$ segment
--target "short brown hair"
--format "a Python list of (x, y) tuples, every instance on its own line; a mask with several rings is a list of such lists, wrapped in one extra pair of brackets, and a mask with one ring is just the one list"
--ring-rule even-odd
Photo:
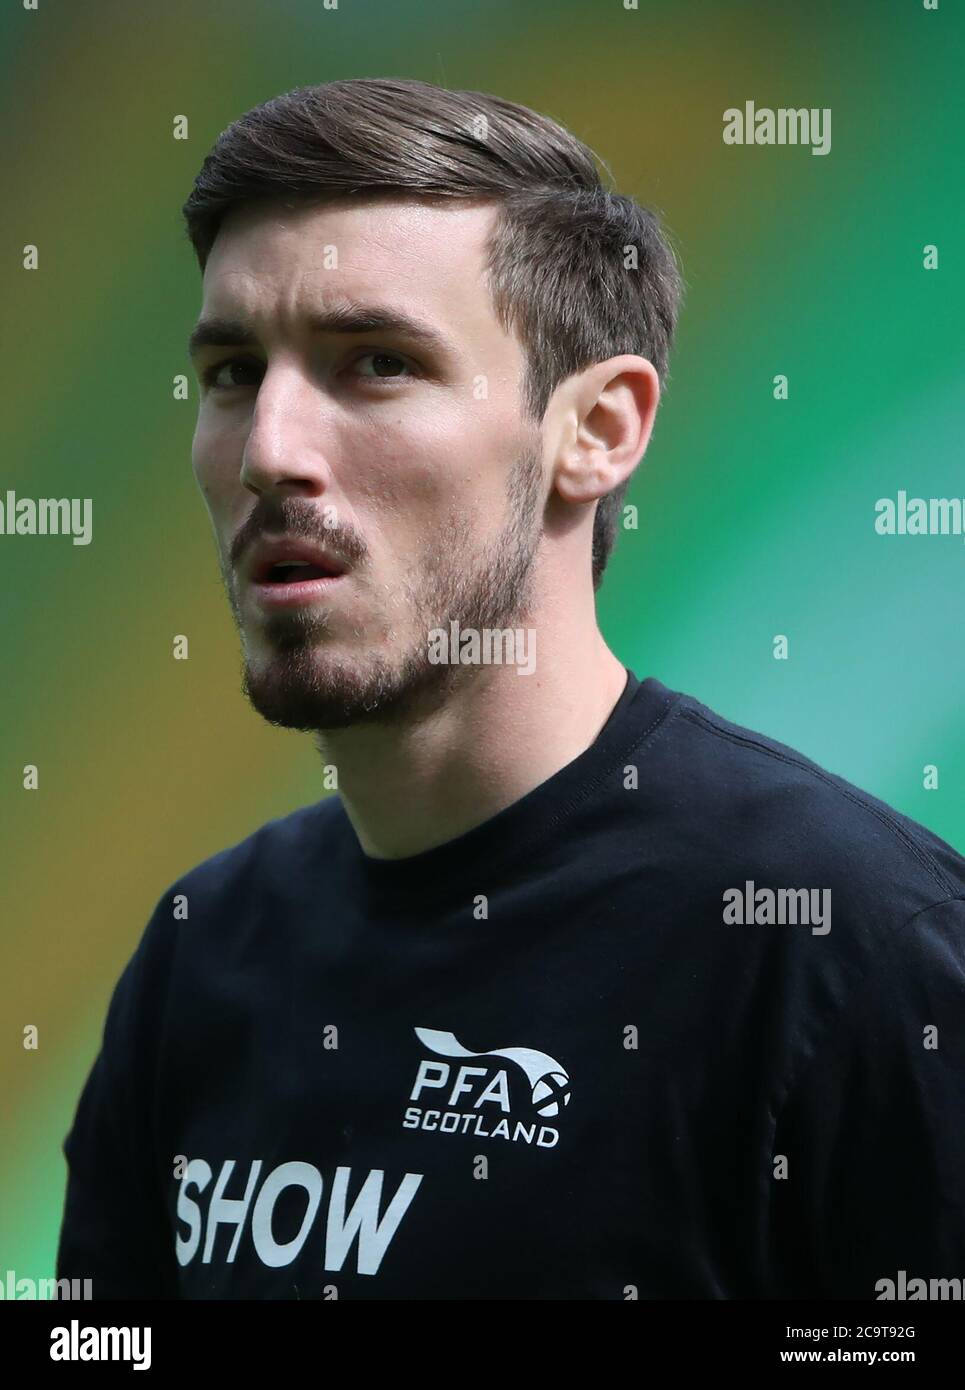
[[(554, 388), (569, 375), (616, 355), (630, 353), (650, 359), (664, 384), (682, 288), (676, 258), (655, 214), (603, 185), (593, 151), (558, 123), (521, 105), (485, 93), (451, 90), (414, 79), (361, 77), (294, 89), (247, 112), (224, 130), (205, 159), (182, 211), (202, 273), (223, 219), (231, 208), (260, 201), (323, 202), (371, 193), (492, 200), (500, 207), (487, 248), (486, 275), (495, 315), (505, 331), (515, 333), (527, 358), (524, 404), (536, 422), (541, 421)], [(597, 589), (614, 543), (626, 482), (599, 501), (593, 521), (592, 586)]]

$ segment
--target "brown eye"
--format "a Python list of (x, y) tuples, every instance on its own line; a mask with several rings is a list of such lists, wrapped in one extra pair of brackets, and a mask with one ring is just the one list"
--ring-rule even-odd
[(392, 367), (401, 367), (408, 374), (410, 369), (404, 359), (394, 353), (383, 351), (372, 350), (365, 353), (356, 359), (356, 364), (370, 358), (375, 372), (371, 375), (363, 370), (360, 374), (368, 379), (392, 379), (400, 376), (400, 372)]
[[(257, 385), (257, 380), (236, 379), (234, 374), (239, 373), (243, 378), (245, 373), (250, 373), (257, 378), (262, 370), (260, 364), (250, 359), (233, 357), (211, 367), (205, 374), (205, 384), (214, 390), (238, 389), (246, 386)], [(228, 380), (220, 380), (223, 374), (227, 374)]]

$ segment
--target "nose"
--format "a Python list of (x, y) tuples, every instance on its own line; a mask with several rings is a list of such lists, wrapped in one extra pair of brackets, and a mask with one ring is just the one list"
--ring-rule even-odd
[(244, 487), (259, 496), (280, 486), (291, 487), (310, 495), (322, 493), (331, 482), (329, 464), (318, 444), (326, 434), (322, 395), (294, 367), (267, 370), (260, 384), (243, 453), (240, 479)]

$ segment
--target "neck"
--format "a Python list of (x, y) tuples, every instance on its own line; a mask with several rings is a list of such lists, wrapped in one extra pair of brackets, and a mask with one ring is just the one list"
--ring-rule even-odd
[(594, 621), (579, 641), (571, 630), (554, 641), (541, 625), (536, 671), (521, 676), (513, 666), (478, 667), (438, 709), (402, 724), (365, 724), (317, 735), (316, 745), (325, 762), (336, 766), (343, 805), (364, 852), (373, 858), (403, 858), (437, 846), (479, 825), (541, 784), (590, 747), (626, 686), (626, 668), (608, 649)]

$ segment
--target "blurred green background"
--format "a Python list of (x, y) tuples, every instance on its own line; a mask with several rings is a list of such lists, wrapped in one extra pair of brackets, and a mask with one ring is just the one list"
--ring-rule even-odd
[[(639, 2), (396, 0), (168, 0), (161, 6), (118, 0), (40, 0), (36, 13), (10, 1), (0, 9), (4, 194), (0, 201), (5, 387), (1, 495), (93, 498), (93, 544), (0, 536), (2, 699), (0, 1018), (0, 1270), (40, 1279), (52, 1272), (66, 1174), (60, 1147), (96, 1050), (109, 994), (161, 893), (180, 873), (274, 817), (320, 798), (320, 769), (309, 739), (265, 725), (240, 695), (238, 646), (189, 457), (196, 402), (171, 398), (201, 288), (178, 211), (217, 133), (245, 110), (293, 86), (358, 75), (404, 76), (511, 97), (563, 121), (610, 165), (619, 188), (660, 211), (681, 257), (688, 289), (670, 379), (651, 446), (630, 491), (641, 525), (621, 537), (599, 598), (604, 635), (627, 664), (805, 752), (965, 849), (965, 724), (963, 720), (965, 545), (961, 536), (877, 537), (872, 523), (879, 496), (965, 496), (962, 456), (965, 22), (952, 2), (931, 13), (919, 0), (809, 0), (809, 4), (649, 0)], [(832, 108), (832, 151), (723, 145), (722, 111), (749, 99), (759, 106)], [(190, 661), (172, 660), (172, 637), (190, 636)], [(922, 790), (923, 764), (939, 765), (939, 789)], [(25, 764), (39, 765), (39, 791), (22, 790)], [(772, 659), (776, 633), (790, 637), (790, 660)], [(39, 246), (40, 270), (22, 269), (24, 245)], [(789, 400), (772, 399), (775, 374), (788, 374)], [(939, 269), (923, 270), (924, 245), (938, 245)], [(22, 1048), (24, 1025), (39, 1027), (39, 1049)], [(177, 115), (188, 116), (190, 140), (171, 138)]]

